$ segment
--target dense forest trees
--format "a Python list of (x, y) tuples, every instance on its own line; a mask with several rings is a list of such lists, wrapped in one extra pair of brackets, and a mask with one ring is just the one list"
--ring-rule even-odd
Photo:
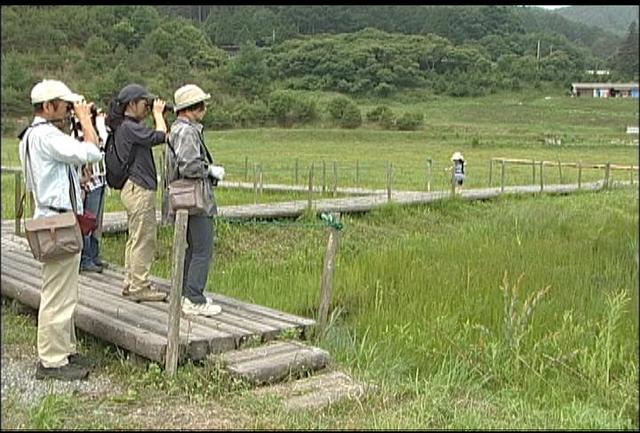
[[(307, 91), (337, 92), (356, 100), (360, 96), (386, 97), (398, 91), (417, 88), (460, 97), (545, 85), (568, 89), (571, 81), (588, 79), (584, 71), (612, 60), (619, 79), (631, 79), (637, 70), (637, 28), (613, 48), (606, 33), (588, 32), (577, 24), (545, 24), (538, 11), (508, 6), (216, 6), (2, 6), (2, 100), (3, 132), (9, 123), (5, 119), (30, 115), (28, 96), (32, 84), (45, 77), (62, 79), (104, 107), (127, 82), (138, 82), (170, 100), (175, 89), (187, 82), (195, 82), (213, 94), (214, 101), (204, 123), (218, 128), (279, 123), (285, 125), (316, 120), (328, 107), (319, 107)], [(340, 114), (349, 118), (343, 125), (359, 124), (351, 103)], [(599, 43), (610, 51), (604, 57), (589, 46)], [(241, 46), (237, 55), (231, 57), (224, 49), (226, 45)], [(398, 125), (386, 115), (385, 126)]]

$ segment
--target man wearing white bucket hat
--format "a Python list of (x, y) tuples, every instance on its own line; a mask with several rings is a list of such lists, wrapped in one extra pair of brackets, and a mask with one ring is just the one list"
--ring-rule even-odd
[(204, 140), (202, 120), (206, 112), (205, 100), (210, 99), (210, 95), (194, 84), (186, 84), (175, 91), (174, 99), (177, 117), (170, 129), (169, 141), (165, 154), (167, 158), (167, 182), (183, 178), (203, 180), (206, 204), (204, 212), (189, 211), (187, 230), (187, 248), (184, 261), (182, 300), (183, 314), (211, 316), (221, 313), (221, 306), (212, 303), (210, 298), (205, 297), (203, 293), (207, 283), (209, 270), (213, 255), (214, 227), (212, 219), (218, 212), (212, 187), (224, 177), (225, 172), (222, 166), (214, 165), (213, 159), (205, 145)]
[(464, 182), (465, 174), (465, 163), (464, 156), (459, 152), (454, 152), (451, 158), (453, 165), (453, 181), (455, 184), (455, 190), (457, 193), (461, 191)]
[[(34, 86), (31, 92), (31, 100), (34, 110), (34, 122), (20, 134), (19, 154), (28, 192), (33, 190), (36, 207), (33, 217), (36, 219), (74, 210), (78, 215), (83, 213), (79, 178), (74, 166), (101, 161), (101, 153), (98, 146), (98, 137), (91, 120), (91, 105), (86, 103), (83, 97), (73, 92), (63, 82), (45, 79)], [(78, 299), (78, 283), (80, 251), (42, 262), (42, 284), (38, 314), (37, 347), (39, 361), (36, 370), (36, 379), (50, 378), (67, 381), (86, 379), (89, 372), (88, 361), (77, 353), (74, 317)], [(71, 121), (72, 110), (78, 119), (84, 131), (84, 140), (79, 142), (65, 132)]]

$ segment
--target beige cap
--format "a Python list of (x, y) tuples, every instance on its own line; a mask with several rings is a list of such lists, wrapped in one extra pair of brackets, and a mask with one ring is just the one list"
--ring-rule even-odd
[(209, 99), (210, 99), (211, 95), (204, 92), (201, 88), (196, 85), (192, 84), (188, 84), (178, 88), (174, 94), (175, 107), (173, 108), (176, 112), (180, 110), (203, 101)]
[(454, 152), (451, 158), (451, 161), (454, 161), (459, 160), (464, 161), (464, 159), (463, 155), (459, 152)]
[(36, 84), (31, 91), (31, 100), (32, 104), (41, 103), (52, 100), (59, 99), (69, 102), (75, 103), (84, 99), (82, 95), (77, 94), (71, 91), (67, 85), (60, 81), (56, 80), (50, 80), (44, 79), (44, 80)]

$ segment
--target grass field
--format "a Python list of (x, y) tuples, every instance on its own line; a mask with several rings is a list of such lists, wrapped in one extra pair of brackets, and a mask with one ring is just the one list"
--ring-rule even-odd
[[(274, 401), (260, 401), (224, 383), (213, 371), (185, 365), (172, 382), (160, 377), (149, 367), (122, 362), (122, 356), (90, 339), (84, 341), (91, 353), (99, 357), (114, 382), (124, 385), (132, 397), (124, 408), (78, 396), (57, 402), (84, 412), (82, 419), (69, 413), (58, 423), (71, 428), (105, 426), (131, 428), (139, 425), (118, 416), (104, 417), (105, 406), (120, 416), (151, 399), (170, 408), (171, 401), (212, 401), (247, 415), (238, 428), (469, 429), (639, 429), (638, 420), (638, 253), (638, 191), (635, 187), (560, 196), (503, 197), (483, 202), (448, 200), (428, 205), (405, 207), (391, 205), (363, 215), (343, 215), (344, 228), (337, 259), (330, 329), (313, 343), (328, 350), (339, 365), (355, 377), (378, 384), (378, 390), (361, 402), (347, 402), (321, 412), (283, 413)], [(243, 180), (245, 156), (265, 167), (282, 168), (281, 181), (292, 177), (293, 162), (329, 161), (381, 168), (379, 175), (363, 176), (363, 185), (382, 188), (386, 160), (407, 170), (406, 184), (424, 188), (424, 157), (431, 156), (441, 169), (452, 151), (461, 150), (469, 161), (469, 187), (486, 186), (489, 158), (495, 156), (570, 161), (638, 164), (638, 148), (613, 141), (625, 140), (623, 124), (637, 122), (637, 101), (492, 96), (475, 100), (438, 99), (410, 105), (430, 112), (425, 132), (392, 132), (375, 130), (277, 129), (208, 132), (207, 139), (216, 159), (228, 166), (231, 180)], [(317, 220), (306, 219), (266, 223), (217, 223), (216, 258), (209, 277), (208, 290), (304, 316), (315, 318), (327, 232)], [(13, 327), (3, 327), (3, 341), (34, 345), (33, 326), (5, 307)], [(151, 273), (169, 277), (172, 228), (159, 230), (157, 259)], [(124, 234), (103, 237), (103, 257), (110, 261), (123, 263)], [(12, 415), (7, 427), (38, 427), (36, 416), (9, 401)], [(219, 205), (253, 201), (253, 192), (219, 191)], [(539, 140), (547, 131), (575, 141), (550, 147)], [(15, 155), (2, 142), (2, 165), (15, 165)], [(528, 173), (508, 175), (514, 183), (531, 178)], [(6, 191), (7, 176), (3, 176), (3, 199), (13, 194)], [(270, 199), (289, 198), (274, 194)]]

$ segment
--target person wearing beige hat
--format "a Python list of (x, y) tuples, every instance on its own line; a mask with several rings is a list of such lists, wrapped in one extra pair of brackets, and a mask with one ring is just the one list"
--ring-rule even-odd
[(189, 211), (187, 230), (187, 248), (184, 261), (182, 300), (182, 310), (184, 314), (194, 315), (212, 316), (221, 313), (221, 306), (212, 303), (204, 294), (214, 250), (213, 245), (215, 236), (214, 232), (213, 217), (218, 213), (213, 188), (223, 178), (225, 173), (223, 167), (215, 164), (205, 144), (204, 140), (202, 120), (206, 112), (205, 100), (210, 99), (210, 95), (194, 84), (188, 84), (177, 89), (174, 95), (174, 109), (178, 115), (170, 130), (168, 145), (166, 150), (167, 160), (166, 170), (168, 182), (181, 178), (202, 179), (204, 186), (204, 196), (209, 200), (204, 212)]
[[(98, 144), (98, 137), (91, 120), (91, 104), (86, 103), (83, 97), (73, 92), (62, 81), (45, 79), (34, 86), (31, 92), (31, 102), (34, 108), (34, 118), (32, 123), (20, 133), (19, 154), (28, 192), (33, 192), (35, 201), (34, 219), (50, 216), (75, 209), (78, 214), (83, 213), (79, 179), (75, 166), (100, 161), (102, 156)], [(42, 265), (42, 284), (38, 314), (37, 342), (38, 362), (35, 375), (37, 379), (50, 378), (67, 381), (85, 379), (89, 373), (88, 360), (77, 353), (74, 316), (78, 300), (78, 281), (80, 257), (80, 252), (46, 261)], [(74, 112), (84, 131), (84, 140), (78, 141), (69, 135), (67, 131)]]

